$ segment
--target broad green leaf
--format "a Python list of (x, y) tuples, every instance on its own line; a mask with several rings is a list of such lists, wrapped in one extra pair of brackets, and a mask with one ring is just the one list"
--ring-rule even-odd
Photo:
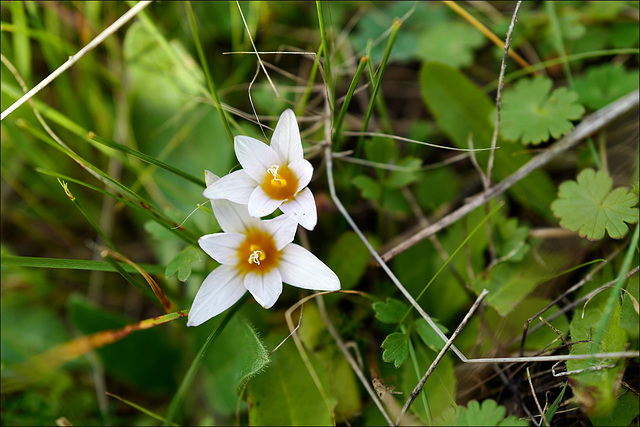
[(594, 110), (599, 109), (635, 90), (639, 88), (639, 77), (640, 73), (637, 69), (633, 70), (627, 70), (622, 66), (611, 63), (606, 63), (601, 65), (589, 67), (586, 73), (576, 78), (574, 88), (578, 93), (580, 98), (580, 102)]
[(378, 137), (374, 137), (364, 141), (364, 149), (365, 157), (372, 162), (385, 163), (393, 162), (397, 157), (398, 153), (398, 149), (395, 141), (389, 138)]
[[(618, 375), (623, 366), (622, 361), (608, 359), (590, 360), (567, 360), (566, 365), (567, 371), (588, 370), (584, 372), (570, 375), (570, 384), (574, 394), (584, 409), (588, 414), (597, 416), (610, 414), (616, 404), (616, 391), (622, 378)], [(576, 310), (570, 327), (572, 342), (576, 343), (571, 347), (570, 355), (591, 354), (592, 343), (591, 339), (595, 331), (596, 326), (604, 315), (604, 308), (610, 294), (613, 290), (609, 289), (598, 294), (586, 305), (583, 318), (581, 310)], [(619, 327), (620, 321), (621, 305), (617, 302), (609, 323), (606, 327), (600, 347), (600, 352), (614, 352), (623, 351), (627, 343), (627, 336), (624, 330)], [(588, 341), (584, 343), (577, 343), (579, 341)]]
[(396, 368), (401, 367), (406, 362), (409, 355), (409, 338), (407, 334), (400, 332), (394, 332), (386, 337), (381, 346), (384, 350), (382, 358), (386, 363), (393, 363)]
[(551, 138), (558, 138), (570, 131), (574, 127), (570, 120), (578, 120), (584, 112), (584, 108), (577, 102), (578, 94), (565, 88), (556, 89), (550, 94), (553, 83), (551, 79), (540, 77), (532, 79), (523, 79), (517, 82), (514, 88), (505, 90), (503, 95), (500, 127), (501, 135), (508, 140), (520, 141), (524, 144), (538, 144)]
[(395, 324), (400, 323), (408, 308), (406, 304), (394, 298), (387, 298), (385, 302), (376, 302), (372, 305), (375, 312), (376, 312), (375, 317), (383, 323)]
[[(150, 392), (175, 392), (176, 385), (174, 371), (176, 366), (174, 362), (178, 356), (177, 350), (169, 345), (162, 331), (154, 328), (137, 332), (113, 344), (101, 348), (96, 351), (102, 360), (105, 371), (116, 378)], [(69, 314), (72, 324), (84, 335), (104, 330), (119, 328), (131, 324), (132, 320), (95, 306), (84, 298), (78, 295), (73, 295), (69, 301)]]
[(340, 279), (342, 289), (351, 289), (355, 287), (365, 273), (370, 256), (369, 252), (365, 245), (355, 233), (350, 231), (342, 234), (331, 248), (329, 257), (326, 264), (337, 274)]
[(382, 189), (380, 184), (375, 180), (367, 175), (360, 174), (356, 176), (352, 179), (352, 184), (356, 187), (361, 191), (363, 197), (370, 200), (379, 200), (381, 196)]
[(385, 186), (392, 188), (401, 188), (417, 180), (418, 178), (418, 172), (422, 162), (420, 159), (409, 156), (399, 161), (396, 165), (410, 170), (408, 171), (403, 171), (395, 170), (391, 172), (384, 182)]
[(200, 252), (194, 246), (187, 246), (167, 265), (165, 273), (166, 278), (170, 278), (177, 274), (178, 279), (183, 282), (187, 281), (191, 274), (191, 263), (200, 262), (201, 260)]
[[(332, 425), (331, 407), (328, 407), (301, 358), (292, 340), (290, 340), (278, 349), (272, 356), (272, 364), (263, 372), (251, 379), (248, 385), (247, 394), (250, 409), (249, 414), (252, 425), (279, 425), (283, 426), (316, 425)], [(327, 394), (328, 390), (325, 370), (320, 364), (314, 363), (314, 368), (320, 379), (324, 389)], [(310, 358), (315, 359), (311, 353)]]
[[(458, 148), (469, 149), (468, 138), (472, 136), (474, 149), (490, 147), (495, 122), (490, 118), (495, 110), (495, 105), (486, 94), (457, 69), (441, 63), (433, 62), (426, 62), (421, 69), (420, 78), (421, 89), (424, 101), (435, 118), (438, 125)], [(550, 217), (549, 205), (553, 199), (554, 186), (546, 173), (538, 169), (511, 187), (508, 193), (526, 207), (530, 207), (545, 217)], [(507, 177), (529, 161), (531, 157), (515, 144), (509, 144), (498, 142), (500, 149), (495, 151), (494, 178), (498, 182)], [(488, 158), (488, 152), (477, 152), (475, 157), (484, 169)]]
[(628, 191), (624, 188), (618, 188), (612, 191), (612, 179), (603, 171), (596, 172), (591, 169), (585, 169), (578, 176), (576, 181), (566, 181), (560, 185), (557, 199), (552, 203), (551, 207), (555, 215), (560, 218), (560, 225), (573, 231), (578, 231), (579, 235), (590, 240), (598, 240), (604, 238), (605, 228), (611, 238), (619, 239), (625, 236), (629, 230), (625, 222), (631, 224), (638, 222), (638, 208), (633, 208), (638, 202), (638, 196)]
[[(434, 331), (432, 327), (428, 324), (424, 318), (420, 318), (415, 322), (414, 326), (416, 331), (424, 343), (432, 350), (436, 351), (440, 351), (444, 347), (445, 343), (441, 337)], [(449, 331), (445, 326), (434, 320), (436, 324), (442, 332), (446, 333)]]
[(503, 217), (498, 217), (493, 236), (496, 248), (496, 254), (499, 259), (503, 259), (510, 262), (520, 262), (529, 251), (530, 246), (526, 241), (529, 229), (527, 226), (519, 226), (517, 218), (504, 219)]
[[(500, 263), (487, 272), (480, 274), (472, 283), (472, 287), (479, 293), (484, 289), (490, 290), (485, 302), (493, 307), (503, 316), (507, 315), (539, 285), (556, 273), (566, 260), (567, 256), (556, 252), (540, 252), (537, 257), (529, 256), (519, 263)], [(544, 264), (539, 261), (538, 257), (543, 258)]]
[[(253, 327), (241, 316), (236, 315), (229, 322), (204, 359), (204, 363), (213, 375), (207, 385), (207, 392), (215, 408), (222, 413), (231, 414), (235, 413), (240, 392), (247, 381), (266, 368), (270, 361), (268, 353), (260, 337)], [(203, 329), (198, 331), (203, 341), (210, 330)]]
[(441, 417), (434, 420), (434, 426), (443, 426), (452, 425), (464, 427), (465, 426), (529, 426), (528, 422), (520, 419), (514, 416), (505, 417), (506, 413), (506, 408), (497, 404), (493, 399), (485, 399), (481, 405), (475, 400), (470, 401), (466, 407), (461, 406), (449, 408)]
[(420, 37), (416, 46), (416, 55), (421, 59), (428, 61), (436, 61), (441, 62), (456, 68), (461, 68), (472, 64), (474, 50), (480, 47), (486, 42), (486, 38), (474, 28), (466, 23), (454, 23), (446, 22), (429, 28)]
[(637, 418), (640, 413), (640, 400), (637, 394), (627, 389), (623, 394), (619, 396), (616, 400), (614, 408), (607, 414), (603, 415), (589, 415), (589, 419), (593, 425), (597, 427), (602, 426), (628, 426)]

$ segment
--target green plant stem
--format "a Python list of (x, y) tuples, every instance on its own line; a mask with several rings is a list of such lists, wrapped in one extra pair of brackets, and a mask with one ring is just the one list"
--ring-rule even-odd
[[(416, 353), (412, 343), (410, 334), (408, 338), (409, 351), (413, 366), (414, 366), (414, 371), (416, 375), (417, 381), (420, 381), (422, 377)], [(422, 392), (420, 396), (425, 409), (425, 412), (427, 416), (428, 425), (431, 425), (432, 417), (429, 404), (427, 399), (426, 392)], [(407, 334), (407, 328), (403, 324), (400, 329), (403, 333)]]
[(593, 335), (591, 351), (593, 353), (599, 352), (605, 330), (609, 324), (615, 308), (616, 302), (620, 295), (620, 291), (625, 281), (625, 278), (630, 269), (634, 254), (638, 249), (638, 243), (640, 231), (640, 225), (637, 225), (628, 248), (615, 284), (610, 294), (602, 316), (597, 324), (595, 334)]
[[(385, 50), (382, 61), (380, 65), (373, 89), (372, 95), (370, 99), (363, 124), (362, 131), (363, 133), (367, 131), (368, 126), (381, 85), (382, 79), (384, 75), (387, 65), (397, 34), (402, 22), (398, 19), (395, 19), (392, 28)], [(359, 139), (356, 148), (355, 157), (359, 157), (361, 152), (362, 146), (364, 139), (364, 133)]]
[(302, 115), (312, 91), (315, 81), (319, 64), (319, 58), (323, 53), (323, 44), (321, 44), (318, 49), (315, 59), (312, 66), (307, 84), (305, 91), (303, 95), (297, 104), (296, 111), (296, 115)]
[(339, 114), (334, 126), (333, 137), (334, 151), (339, 151), (340, 147), (340, 132), (342, 125), (345, 116), (358, 83), (363, 72), (370, 59), (366, 56), (362, 56), (346, 95)]
[(321, 38), (322, 47), (322, 51), (324, 59), (324, 63), (325, 73), (327, 84), (329, 94), (328, 99), (333, 108), (334, 100), (334, 91), (331, 73), (331, 67), (330, 54), (331, 50), (329, 49), (324, 22), (324, 13), (322, 9), (321, 1), (317, 0), (316, 5), (318, 17), (319, 27)]
[[(6, 255), (2, 254), (0, 263), (5, 266), (32, 268), (63, 269), (69, 269), (95, 271), (113, 272), (117, 271), (111, 264), (106, 261), (75, 259), (63, 259)], [(142, 269), (151, 274), (161, 274), (165, 272), (166, 268), (165, 266), (153, 264), (138, 264)], [(129, 273), (135, 273), (138, 271), (130, 265), (122, 262), (117, 262), (117, 264)]]
[(210, 91), (224, 127), (230, 142), (233, 145), (234, 137), (231, 131), (230, 126), (218, 95), (215, 85), (211, 76), (205, 55), (201, 45), (197, 24), (193, 10), (192, 2), (188, 0), (185, 4), (190, 25), (192, 31), (193, 37), (201, 64), (207, 80)]
[(211, 333), (197, 354), (172, 400), (169, 407), (164, 423), (164, 426), (171, 425), (180, 406), (186, 396), (188, 390), (189, 390), (197, 372), (211, 346), (219, 336), (232, 318), (248, 297), (248, 292), (240, 299), (226, 314), (221, 322)]
[[(566, 51), (558, 18), (554, 2), (545, 2), (545, 6), (547, 10), (553, 35), (553, 40), (559, 55), (566, 55)], [(563, 70), (569, 84), (570, 89), (574, 87), (574, 83), (571, 70), (567, 61), (562, 63)]]

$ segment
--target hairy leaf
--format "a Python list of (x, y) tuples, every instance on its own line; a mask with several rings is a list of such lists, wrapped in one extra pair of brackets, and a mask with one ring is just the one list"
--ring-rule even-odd
[(396, 368), (401, 367), (406, 361), (409, 355), (409, 338), (407, 334), (400, 332), (394, 332), (386, 337), (381, 346), (384, 350), (382, 358), (386, 362), (393, 363)]
[(459, 406), (457, 408), (451, 407), (440, 417), (434, 420), (434, 425), (439, 426), (455, 425), (460, 426), (528, 426), (527, 421), (521, 420), (514, 416), (509, 416), (505, 418), (506, 408), (497, 404), (494, 400), (488, 399), (483, 401), (481, 405), (476, 400), (472, 400), (467, 407)]

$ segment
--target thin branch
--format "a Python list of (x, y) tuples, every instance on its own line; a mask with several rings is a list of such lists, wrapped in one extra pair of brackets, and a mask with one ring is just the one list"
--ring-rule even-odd
[(415, 227), (405, 232), (401, 243), (382, 254), (382, 259), (387, 261), (433, 234), (447, 227), (488, 201), (500, 195), (535, 170), (545, 165), (558, 155), (575, 146), (580, 141), (603, 128), (607, 124), (623, 115), (638, 105), (639, 101), (639, 91), (637, 90), (588, 116), (568, 134), (547, 150), (536, 156), (511, 175), (496, 185), (472, 198), (469, 202), (432, 225), (425, 227)]
[(426, 382), (435, 369), (438, 364), (442, 359), (462, 330), (466, 325), (481, 303), (488, 293), (488, 292), (485, 288), (478, 297), (450, 338), (441, 350), (418, 384), (416, 386), (408, 399), (396, 421), (396, 425), (398, 425), (426, 383)]
[(101, 33), (97, 36), (75, 55), (69, 57), (67, 61), (47, 77), (3, 112), (0, 117), (0, 121), (6, 117), (25, 102), (45, 87), (73, 65), (88, 52), (99, 45), (108, 37), (115, 32), (122, 26), (152, 2), (150, 1), (140, 1), (128, 11)]

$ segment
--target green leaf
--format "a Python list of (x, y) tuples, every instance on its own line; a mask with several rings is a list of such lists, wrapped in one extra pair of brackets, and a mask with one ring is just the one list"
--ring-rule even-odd
[(617, 398), (613, 409), (607, 415), (590, 415), (589, 418), (594, 426), (626, 426), (631, 425), (632, 421), (640, 414), (640, 400), (638, 395), (628, 390)]
[(503, 95), (500, 128), (501, 134), (504, 138), (514, 141), (520, 140), (524, 144), (532, 144), (536, 145), (551, 138), (558, 138), (570, 131), (574, 127), (570, 120), (578, 120), (584, 114), (584, 108), (577, 102), (578, 94), (565, 88), (556, 89), (549, 95), (553, 84), (552, 80), (544, 77), (538, 77), (533, 79), (523, 79), (517, 82), (514, 88), (505, 90)]
[(382, 358), (386, 363), (393, 363), (396, 368), (401, 367), (406, 362), (409, 355), (409, 338), (407, 334), (400, 332), (394, 332), (386, 337), (381, 346), (384, 350)]
[[(567, 371), (586, 370), (583, 372), (570, 375), (570, 384), (574, 394), (586, 412), (591, 416), (597, 416), (610, 414), (616, 404), (616, 391), (620, 386), (621, 378), (619, 374), (624, 364), (616, 360), (586, 360), (567, 360), (566, 365)], [(598, 294), (586, 305), (583, 318), (581, 309), (575, 311), (570, 327), (571, 339), (575, 344), (571, 347), (570, 354), (575, 355), (591, 354), (592, 350), (592, 338), (600, 319), (604, 316), (604, 311), (609, 295), (613, 290), (609, 289)], [(623, 351), (627, 343), (627, 336), (623, 329), (619, 327), (620, 323), (621, 305), (617, 302), (601, 342), (600, 352), (614, 352)], [(578, 341), (588, 341), (583, 343), (576, 343)], [(598, 370), (592, 370), (597, 367), (601, 368)]]
[(177, 274), (178, 279), (183, 282), (187, 281), (191, 274), (191, 263), (200, 262), (201, 260), (200, 252), (194, 246), (188, 246), (180, 252), (174, 259), (170, 261), (166, 268), (165, 274), (166, 278), (170, 278)]
[(550, 406), (546, 413), (545, 412), (545, 417), (549, 423), (552, 421), (560, 404), (561, 403), (568, 385), (568, 381), (563, 387), (559, 395), (558, 396)]
[(636, 310), (637, 306), (634, 304), (640, 303), (639, 281), (638, 276), (635, 275), (629, 279), (626, 289), (629, 294), (625, 292), (623, 296), (620, 327), (624, 329), (631, 340), (637, 342), (640, 332), (638, 327), (639, 315)]
[(376, 302), (372, 305), (375, 312), (376, 312), (375, 317), (383, 323), (398, 324), (402, 319), (408, 308), (406, 304), (394, 298), (387, 298), (386, 303), (380, 302)]
[[(429, 348), (435, 351), (440, 351), (444, 347), (445, 343), (443, 340), (433, 329), (426, 321), (424, 318), (421, 318), (416, 321), (414, 325), (415, 329), (422, 340)], [(435, 323), (439, 328), (442, 332), (447, 333), (448, 329), (443, 325), (442, 325), (434, 319), (433, 319)]]
[(577, 181), (566, 181), (560, 185), (557, 199), (550, 205), (554, 213), (560, 220), (560, 225), (573, 231), (578, 231), (579, 235), (590, 240), (598, 240), (604, 238), (605, 228), (611, 238), (619, 239), (625, 236), (629, 230), (625, 222), (631, 224), (638, 222), (638, 208), (633, 208), (638, 202), (638, 196), (628, 191), (624, 188), (618, 188), (612, 191), (612, 179), (603, 171), (596, 172), (591, 169), (585, 169), (578, 176)]
[(454, 425), (463, 427), (466, 426), (529, 426), (528, 422), (520, 419), (514, 416), (509, 416), (505, 418), (506, 408), (497, 404), (493, 399), (486, 399), (480, 404), (475, 400), (470, 401), (467, 407), (459, 406), (457, 408), (451, 407), (440, 417), (434, 420), (434, 426), (441, 426)]
[(530, 245), (526, 243), (529, 231), (529, 227), (525, 226), (519, 226), (517, 218), (503, 219), (503, 217), (498, 217), (497, 223), (495, 227), (494, 238), (497, 257), (506, 261), (513, 262), (517, 262), (521, 261), (530, 249)]
[(420, 58), (426, 61), (436, 61), (441, 62), (456, 68), (460, 68), (472, 64), (474, 50), (484, 44), (486, 40), (484, 36), (474, 28), (465, 23), (455, 23), (448, 22), (432, 26), (427, 31), (423, 33), (416, 46), (416, 55)]
[(340, 280), (342, 289), (351, 289), (356, 286), (366, 271), (370, 255), (369, 251), (355, 232), (348, 231), (342, 234), (331, 248), (327, 264), (338, 276)]
[(422, 164), (421, 160), (417, 158), (409, 156), (399, 161), (397, 165), (407, 169), (406, 171), (394, 170), (391, 172), (384, 182), (385, 186), (392, 188), (401, 188), (417, 180), (418, 178), (418, 172)]
[[(486, 94), (457, 69), (438, 62), (426, 62), (421, 69), (420, 78), (421, 91), (426, 105), (434, 116), (438, 125), (451, 139), (458, 148), (469, 149), (468, 140), (471, 134), (475, 148), (490, 147), (495, 122), (490, 119), (495, 109), (495, 105)], [(552, 200), (554, 186), (546, 173), (541, 170), (537, 170), (510, 188), (509, 194), (525, 206), (530, 207), (543, 216), (550, 217), (549, 206)], [(495, 178), (497, 182), (507, 177), (529, 161), (531, 157), (515, 144), (500, 144), (500, 149), (495, 151)], [(476, 156), (481, 166), (488, 161), (488, 152), (477, 152)]]
[[(212, 378), (207, 385), (208, 395), (217, 410), (223, 413), (230, 414), (235, 413), (241, 389), (248, 380), (265, 369), (270, 362), (269, 354), (256, 330), (241, 316), (236, 315), (231, 319), (214, 344), (211, 351), (206, 354), (204, 362), (208, 369), (212, 374)], [(202, 342), (210, 331), (205, 329), (198, 329)], [(201, 346), (200, 341), (195, 347)]]
[[(250, 409), (249, 415), (252, 425), (279, 425), (283, 426), (314, 425), (332, 425), (331, 409), (324, 400), (295, 347), (291, 340), (278, 349), (272, 356), (272, 364), (263, 372), (252, 379), (248, 384), (247, 397)], [(326, 377), (326, 372), (317, 362), (314, 367), (326, 392), (328, 392)]]
[(585, 74), (576, 78), (574, 88), (578, 92), (581, 102), (585, 105), (594, 110), (599, 109), (633, 91), (639, 88), (639, 79), (640, 73), (637, 69), (633, 70), (627, 70), (622, 66), (611, 63), (607, 63), (597, 66), (589, 67)]
[(381, 195), (381, 185), (375, 180), (369, 176), (360, 174), (356, 176), (352, 179), (352, 184), (360, 190), (363, 197), (370, 200), (379, 200)]

